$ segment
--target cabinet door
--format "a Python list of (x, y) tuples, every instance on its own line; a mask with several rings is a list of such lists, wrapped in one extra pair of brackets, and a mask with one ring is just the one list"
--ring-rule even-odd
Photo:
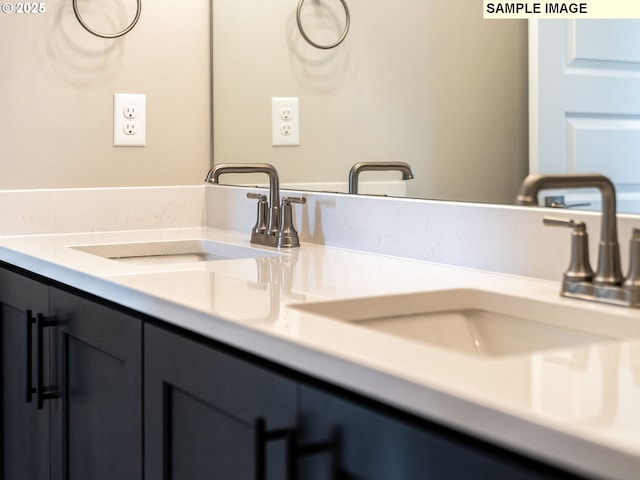
[[(195, 340), (146, 324), (145, 329), (145, 477), (149, 480), (253, 480), (257, 478), (285, 480), (285, 442), (281, 438), (258, 445), (256, 433), (256, 421), (264, 418), (267, 433), (294, 427), (296, 418), (296, 384), (266, 369)], [(258, 451), (264, 452), (266, 466), (260, 461)]]
[(563, 479), (577, 478), (571, 475), (470, 438), (443, 427), (423, 424), (417, 425), (389, 413), (383, 413), (337, 395), (303, 385), (300, 398), (300, 439), (303, 444), (320, 444), (332, 439), (333, 450), (324, 450), (314, 455), (299, 458), (299, 478), (306, 480), (351, 479), (356, 480), (402, 480), (481, 479), (504, 480)]
[[(34, 318), (39, 314), (47, 315), (49, 311), (49, 291), (46, 285), (8, 270), (0, 269), (0, 370), (2, 389), (1, 403), (0, 464), (1, 478), (5, 480), (44, 479), (49, 478), (49, 416), (48, 407), (38, 411), (35, 392), (28, 396), (28, 392), (36, 382), (36, 342), (35, 329), (26, 312), (30, 309)], [(48, 335), (44, 337), (43, 354), (48, 355)]]
[(58, 398), (50, 401), (52, 410), (52, 478), (68, 480), (107, 480), (120, 479), (133, 480), (142, 478), (142, 321), (115, 309), (52, 287), (51, 292), (51, 315), (55, 322), (55, 382)]
[[(0, 269), (0, 369), (2, 392), (0, 403), (1, 412), (0, 449), (0, 478), (7, 480), (33, 480), (48, 479), (49, 471), (49, 418), (48, 409), (37, 410), (35, 394), (31, 395), (31, 401), (27, 402), (27, 392), (35, 382), (36, 355), (35, 350), (35, 328), (28, 319), (27, 310), (31, 310), (34, 316), (48, 314), (48, 286), (8, 270)], [(47, 341), (49, 337), (45, 337), (43, 354), (48, 354)], [(31, 340), (28, 345), (28, 338), (31, 334)]]

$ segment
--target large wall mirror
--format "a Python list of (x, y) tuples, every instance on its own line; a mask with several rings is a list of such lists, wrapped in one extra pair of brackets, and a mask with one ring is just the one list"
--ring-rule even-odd
[[(403, 161), (412, 165), (416, 179), (404, 183), (399, 172), (367, 172), (361, 175), (362, 182), (377, 184), (371, 192), (419, 198), (511, 204), (521, 181), (529, 173), (531, 156), (546, 154), (538, 147), (546, 132), (529, 139), (529, 112), (537, 113), (538, 106), (529, 107), (530, 74), (538, 87), (538, 68), (529, 69), (530, 51), (530, 27), (527, 20), (484, 20), (476, 2), (401, 0), (397, 2), (369, 2), (346, 0), (351, 14), (351, 27), (346, 41), (334, 50), (320, 50), (308, 44), (300, 34), (296, 20), (296, 2), (213, 0), (213, 40), (214, 162), (270, 162), (278, 168), (283, 185), (306, 190), (346, 191), (349, 169), (357, 162)], [(345, 14), (340, 0), (307, 0), (300, 13), (308, 35), (322, 45), (333, 42), (344, 28)], [(298, 97), (300, 102), (300, 146), (291, 147), (271, 146), (271, 97)], [(565, 143), (593, 137), (594, 111), (585, 111), (577, 123), (570, 110), (558, 129)], [(629, 132), (640, 117), (629, 112), (608, 112), (602, 131)], [(624, 177), (625, 164), (618, 162), (614, 173), (603, 166), (588, 164), (577, 169), (575, 159), (558, 158), (559, 166), (546, 171), (579, 171), (584, 168)], [(576, 49), (575, 67), (583, 71), (594, 67), (600, 53), (597, 41)], [(568, 34), (587, 39), (595, 37), (592, 29), (575, 29)], [(588, 141), (579, 145), (561, 145), (571, 155), (580, 149), (590, 152)], [(619, 59), (617, 68), (627, 65), (626, 77), (638, 75), (625, 58)], [(566, 30), (557, 51), (561, 59), (568, 44)], [(625, 145), (632, 146), (635, 140), (627, 135)], [(545, 121), (534, 114), (532, 122)]]
[[(278, 168), (282, 183), (308, 190), (346, 191), (349, 170), (353, 163), (367, 161), (401, 161), (411, 164), (416, 179), (403, 183), (398, 172), (364, 172), (360, 181), (401, 183), (408, 197), (501, 203), (511, 203), (519, 184), (528, 171), (527, 20), (483, 21), (477, 2), (469, 0), (424, 2), (417, 0), (382, 2), (346, 0), (351, 14), (351, 27), (345, 42), (329, 51), (314, 48), (303, 39), (296, 22), (296, 1), (213, 0), (214, 162), (270, 162)], [(339, 0), (307, 0), (301, 10), (301, 19), (309, 36), (324, 45), (335, 40), (344, 27), (345, 13)], [(295, 147), (272, 147), (271, 142), (271, 97), (299, 97), (300, 107), (300, 145)], [(225, 177), (225, 182), (247, 181)]]

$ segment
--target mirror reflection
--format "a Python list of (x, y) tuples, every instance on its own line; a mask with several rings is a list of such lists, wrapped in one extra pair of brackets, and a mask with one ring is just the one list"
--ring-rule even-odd
[[(618, 212), (640, 212), (640, 168), (635, 157), (640, 145), (640, 98), (637, 94), (640, 83), (640, 55), (637, 48), (640, 43), (640, 22), (636, 20), (581, 20), (577, 21), (539, 21), (530, 23), (530, 42), (531, 76), (530, 93), (531, 171), (535, 173), (600, 173), (610, 178), (616, 186)], [(600, 209), (601, 197), (595, 191), (567, 195), (563, 202), (569, 205), (589, 203), (589, 209)]]
[[(344, 31), (347, 20), (343, 6), (347, 2), (350, 15), (350, 31), (344, 42), (332, 49), (316, 49), (299, 33), (295, 4), (270, 2), (260, 4), (214, 0), (214, 162), (268, 162), (277, 167), (285, 188), (349, 192), (349, 172), (356, 164), (401, 162), (409, 164), (416, 178), (407, 183), (399, 171), (368, 171), (359, 176), (360, 192), (421, 198), (511, 204), (522, 179), (529, 173), (600, 173), (611, 177), (619, 192), (619, 212), (640, 212), (640, 168), (636, 169), (630, 152), (640, 149), (640, 98), (635, 100), (640, 69), (640, 28), (637, 20), (483, 20), (473, 2), (420, 2), (413, 0), (375, 4), (353, 0), (325, 0), (306, 3), (298, 10), (307, 35), (320, 45), (331, 45)], [(278, 129), (278, 111), (272, 108), (272, 98), (294, 98), (297, 103), (297, 145), (277, 146), (272, 145), (272, 129)], [(598, 209), (601, 203), (596, 191), (544, 192), (550, 206)]]
[[(277, 168), (284, 188), (347, 192), (350, 169), (359, 162), (404, 162), (410, 165), (416, 178), (404, 182), (400, 171), (365, 171), (359, 176), (360, 192), (438, 199), (512, 204), (519, 185), (528, 172), (527, 20), (483, 21), (475, 2), (404, 0), (380, 3), (346, 0), (351, 18), (350, 31), (342, 44), (328, 51), (312, 47), (301, 35), (296, 22), (296, 2), (260, 2), (213, 0), (213, 41), (214, 163), (268, 162)], [(306, 1), (299, 12), (307, 35), (320, 45), (334, 43), (345, 27), (345, 10), (339, 0)], [(273, 98), (299, 98), (299, 146), (272, 146)], [(228, 179), (229, 184), (247, 182), (247, 178)]]

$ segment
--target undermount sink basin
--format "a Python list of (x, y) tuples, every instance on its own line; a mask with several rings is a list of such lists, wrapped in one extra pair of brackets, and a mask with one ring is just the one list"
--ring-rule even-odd
[[(356, 326), (469, 355), (484, 357), (499, 357), (611, 341), (618, 337), (606, 333), (611, 326), (605, 315), (564, 305), (550, 303), (475, 289), (456, 289), (430, 292), (344, 300), (295, 305), (295, 309), (349, 323)], [(640, 334), (640, 326), (637, 332), (626, 331), (619, 336)]]
[(201, 262), (234, 259), (251, 258), (260, 258), (278, 256), (278, 253), (259, 249), (228, 244), (209, 240), (194, 239), (192, 240), (181, 240), (125, 243), (82, 245), (74, 245), (69, 248), (116, 261), (140, 264), (159, 264), (180, 263)]

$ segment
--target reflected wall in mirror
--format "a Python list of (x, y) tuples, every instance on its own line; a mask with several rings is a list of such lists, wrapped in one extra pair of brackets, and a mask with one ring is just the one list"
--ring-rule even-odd
[[(333, 50), (318, 50), (307, 43), (297, 29), (295, 1), (213, 0), (213, 49), (214, 157), (215, 163), (268, 162), (277, 167), (283, 185), (309, 190), (347, 191), (349, 169), (357, 162), (401, 161), (411, 164), (416, 179), (402, 183), (399, 172), (364, 172), (360, 182), (386, 181), (400, 183), (409, 197), (499, 203), (512, 203), (520, 183), (528, 172), (527, 20), (483, 21), (476, 1), (435, 1), (403, 0), (384, 2), (347, 0), (351, 15), (351, 27), (345, 42)], [(339, 0), (306, 1), (300, 14), (308, 35), (321, 44), (333, 43), (344, 27), (345, 13)], [(298, 97), (300, 101), (300, 146), (291, 147), (271, 146), (271, 97)]]

